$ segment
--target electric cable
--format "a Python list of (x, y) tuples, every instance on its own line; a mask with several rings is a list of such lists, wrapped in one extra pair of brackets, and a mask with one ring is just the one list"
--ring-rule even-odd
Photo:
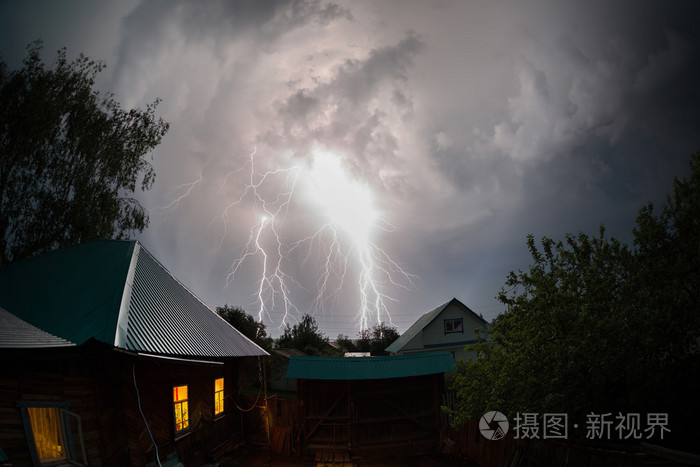
[(135, 365), (132, 364), (132, 368), (133, 380), (136, 393), (137, 397), (137, 404), (145, 425), (148, 433), (153, 444), (155, 449), (156, 459), (159, 466), (162, 467), (162, 465), (159, 458), (159, 454), (158, 447), (153, 436), (144, 413), (142, 409), (141, 404), (140, 396), (138, 388), (136, 381), (135, 370)]

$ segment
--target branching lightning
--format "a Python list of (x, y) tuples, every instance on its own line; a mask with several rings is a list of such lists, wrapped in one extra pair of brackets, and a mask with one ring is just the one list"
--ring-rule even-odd
[[(250, 229), (249, 239), (232, 265), (227, 278), (227, 284), (233, 281), (242, 264), (258, 256), (262, 271), (257, 282), (256, 300), (258, 308), (258, 319), (262, 320), (281, 300), (283, 312), (282, 324), (294, 319), (299, 310), (290, 297), (292, 289), (305, 288), (284, 269), (296, 257), (304, 269), (315, 268), (315, 297), (310, 311), (315, 314), (332, 309), (344, 287), (348, 285), (350, 272), (355, 272), (358, 292), (357, 320), (360, 330), (368, 328), (372, 322), (392, 321), (386, 304), (394, 299), (386, 292), (387, 286), (412, 289), (414, 276), (406, 272), (381, 248), (372, 240), (378, 229), (390, 230), (391, 226), (377, 211), (369, 186), (349, 176), (338, 155), (317, 146), (313, 150), (307, 163), (256, 173), (255, 150), (251, 154), (247, 164), (250, 169), (249, 180), (241, 196), (225, 208), (222, 219), (224, 224), (230, 210), (249, 196), (254, 202), (254, 209), (260, 213), (257, 223)], [(313, 211), (317, 228), (308, 227), (309, 233), (300, 239), (285, 244), (282, 239), (287, 214), (293, 201), (297, 200)]]
[[(212, 223), (223, 226), (217, 249), (222, 250), (233, 218), (237, 222), (253, 216), (247, 240), (240, 248), (228, 271), (226, 287), (242, 274), (244, 264), (252, 265), (258, 272), (252, 299), (255, 304), (258, 321), (279, 322), (280, 327), (296, 319), (302, 312), (316, 315), (331, 311), (347, 287), (357, 287), (357, 325), (361, 331), (381, 321), (392, 323), (387, 304), (395, 299), (388, 294), (387, 289), (412, 289), (414, 276), (403, 270), (375, 241), (378, 232), (394, 229), (377, 209), (369, 185), (350, 176), (339, 155), (317, 145), (303, 161), (283, 167), (260, 169), (255, 149), (249, 156), (244, 166), (227, 174), (223, 185), (231, 185), (235, 176), (247, 169), (246, 181), (238, 195), (224, 207)], [(202, 179), (201, 173), (196, 181), (178, 186), (170, 192), (179, 194), (166, 208), (175, 208)], [(302, 307), (294, 298), (297, 294), (314, 297)], [(292, 210), (294, 220), (287, 220)]]
[(166, 195), (168, 197), (175, 195), (174, 199), (167, 205), (162, 207), (158, 208), (163, 210), (176, 209), (179, 205), (181, 201), (189, 196), (196, 185), (202, 181), (202, 175), (201, 171), (196, 181), (179, 185), (168, 192)]
[[(248, 183), (238, 199), (226, 206), (220, 217), (224, 226), (224, 232), (219, 245), (221, 247), (225, 238), (227, 221), (230, 210), (239, 205), (247, 198), (252, 198), (253, 208), (257, 210), (257, 222), (251, 227), (249, 237), (240, 255), (232, 264), (226, 279), (226, 286), (229, 286), (242, 264), (255, 256), (260, 256), (262, 269), (255, 296), (258, 307), (258, 321), (263, 321), (265, 315), (272, 319), (268, 311), (275, 308), (281, 299), (284, 312), (281, 323), (286, 323), (290, 318), (292, 311), (298, 311), (291, 299), (290, 285), (297, 282), (283, 271), (282, 262), (285, 257), (284, 246), (277, 228), (283, 223), (290, 205), (300, 170), (298, 166), (267, 171), (257, 176), (255, 161), (256, 149), (249, 156), (248, 164), (250, 168)], [(274, 187), (272, 196), (268, 193), (270, 186)], [(273, 252), (269, 252), (268, 242), (272, 244)]]

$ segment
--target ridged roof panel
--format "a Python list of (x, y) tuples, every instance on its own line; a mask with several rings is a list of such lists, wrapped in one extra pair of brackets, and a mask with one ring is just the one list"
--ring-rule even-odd
[(451, 300), (434, 309), (423, 315), (398, 338), (384, 350), (388, 351), (386, 352), (395, 353), (399, 351), (419, 333), (438, 315), (453, 301)]
[(5, 310), (0, 307), (0, 348), (32, 348), (55, 347), (62, 347), (75, 346), (75, 344), (56, 336), (50, 334), (24, 321)]
[(128, 308), (127, 329), (125, 348), (129, 350), (159, 354), (185, 356), (225, 357), (236, 356), (266, 355), (266, 352), (222, 319), (168, 272), (148, 251), (141, 247), (134, 253), (138, 255)]
[(27, 326), (12, 325), (37, 342), (51, 343), (35, 333), (41, 331), (79, 346), (91, 339), (129, 350), (174, 356), (201, 357), (230, 357), (267, 355), (267, 353), (221, 318), (168, 272), (148, 251), (135, 241), (99, 240), (76, 245), (19, 261), (0, 268), (0, 306), (19, 319), (25, 322)]

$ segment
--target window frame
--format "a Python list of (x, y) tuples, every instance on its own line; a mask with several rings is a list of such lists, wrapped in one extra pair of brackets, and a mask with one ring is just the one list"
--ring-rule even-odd
[[(171, 398), (173, 422), (172, 427), (175, 440), (189, 433), (191, 429), (190, 408), (190, 391), (189, 384), (185, 383), (181, 384), (172, 384)], [(186, 420), (187, 426), (178, 430), (177, 427), (176, 405), (181, 405), (181, 415), (182, 413), (182, 404), (186, 402), (186, 412), (187, 416)], [(187, 392), (187, 397), (181, 400), (175, 400), (175, 389), (185, 387)]]
[[(80, 466), (87, 466), (87, 458), (82, 427), (82, 423), (80, 415), (70, 411), (71, 403), (63, 401), (48, 402), (30, 401), (19, 401), (15, 404), (19, 409), (26, 440), (28, 445), (29, 452), (33, 465), (49, 465), (69, 463)], [(28, 408), (57, 408), (59, 416), (59, 435), (64, 445), (65, 461), (58, 461), (55, 463), (41, 463), (39, 456), (29, 413)], [(79, 462), (76, 452), (71, 426), (71, 417), (77, 421), (76, 429), (79, 437), (80, 447), (83, 463)]]
[[(443, 320), (444, 326), (444, 335), (451, 334), (455, 334), (457, 333), (464, 334), (464, 321), (461, 317), (459, 318), (447, 318)], [(459, 330), (455, 330), (455, 324), (458, 323)], [(448, 331), (448, 324), (451, 325), (452, 329)]]
[[(222, 418), (225, 414), (225, 405), (224, 401), (225, 397), (225, 393), (224, 393), (226, 385), (225, 384), (225, 378), (226, 377), (222, 376), (214, 379), (214, 394), (213, 415), (215, 419)], [(219, 394), (220, 396), (221, 410), (216, 413), (217, 401)], [(220, 379), (222, 385), (219, 391), (216, 390), (216, 384)]]

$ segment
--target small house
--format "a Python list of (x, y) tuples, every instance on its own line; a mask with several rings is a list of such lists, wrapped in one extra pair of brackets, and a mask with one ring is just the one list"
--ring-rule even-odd
[(453, 370), (454, 362), (449, 352), (433, 352), (420, 354), (356, 358), (291, 356), (287, 377), (297, 379), (297, 391), (299, 410), (301, 451), (307, 453), (346, 452), (350, 457), (375, 454), (406, 454), (432, 450), (438, 446), (441, 423), (441, 409), (444, 380), (443, 373)]
[(454, 298), (423, 315), (405, 332), (395, 341), (385, 349), (388, 353), (398, 355), (434, 351), (450, 351), (455, 360), (464, 360), (476, 357), (473, 353), (464, 351), (464, 346), (478, 342), (477, 330), (485, 330), (489, 327), (486, 321), (457, 299)]
[(90, 241), (0, 267), (0, 446), (12, 465), (166, 465), (203, 465), (234, 437), (241, 425), (232, 403), (237, 394), (238, 368), (242, 358), (264, 356), (266, 352), (223, 320), (170, 273), (137, 241)]

